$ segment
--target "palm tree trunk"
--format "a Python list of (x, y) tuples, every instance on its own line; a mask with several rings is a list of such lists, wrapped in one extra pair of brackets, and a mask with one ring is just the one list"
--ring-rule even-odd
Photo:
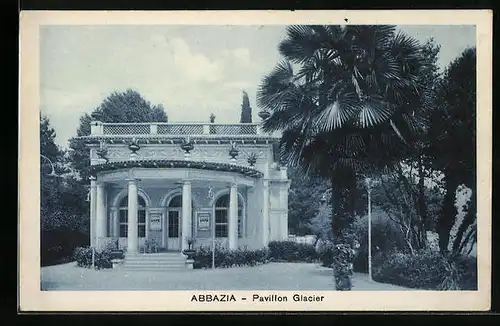
[(340, 235), (340, 229), (338, 224), (339, 210), (339, 206), (340, 202), (337, 200), (341, 197), (336, 195), (339, 193), (339, 185), (337, 184), (335, 176), (332, 174), (330, 181), (331, 193), (330, 204), (332, 211), (331, 225), (332, 233), (334, 240), (337, 239)]
[(332, 221), (332, 232), (335, 242), (340, 241), (342, 234), (342, 230), (349, 226), (353, 219), (355, 209), (354, 200), (354, 190), (356, 186), (354, 176), (352, 171), (344, 171), (333, 174), (330, 179), (331, 185), (331, 197)]
[(420, 235), (419, 239), (420, 243), (420, 247), (425, 247), (426, 245), (425, 231), (429, 228), (428, 214), (427, 209), (425, 198), (425, 186), (424, 182), (425, 178), (425, 173), (422, 158), (422, 156), (419, 160), (419, 171), (418, 194), (418, 211), (420, 218)]

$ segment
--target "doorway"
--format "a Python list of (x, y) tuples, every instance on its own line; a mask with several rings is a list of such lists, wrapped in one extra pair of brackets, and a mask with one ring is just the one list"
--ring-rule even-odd
[(182, 214), (182, 199), (181, 195), (177, 195), (170, 200), (167, 207), (166, 218), (166, 240), (167, 250), (172, 251), (181, 251), (181, 242), (182, 236), (181, 232)]

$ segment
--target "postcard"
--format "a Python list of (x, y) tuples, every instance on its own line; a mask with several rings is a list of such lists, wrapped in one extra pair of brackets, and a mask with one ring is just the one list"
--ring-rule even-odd
[(490, 308), (491, 280), (492, 11), (482, 10), (369, 10), (357, 11), (28, 11), (20, 12), (19, 311), (485, 311)]

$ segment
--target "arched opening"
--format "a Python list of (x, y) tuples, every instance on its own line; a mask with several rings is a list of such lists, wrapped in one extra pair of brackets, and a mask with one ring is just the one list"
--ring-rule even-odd
[[(228, 236), (229, 205), (230, 201), (229, 194), (224, 194), (218, 198), (215, 202), (215, 238), (227, 238)], [(238, 237), (242, 238), (244, 231), (244, 208), (243, 201), (239, 194), (238, 197), (237, 213), (238, 219)]]
[(168, 202), (167, 209), (167, 235), (169, 239), (175, 239), (180, 237), (180, 230), (181, 232), (180, 222), (182, 207), (182, 195), (177, 195)]
[[(120, 201), (119, 208), (119, 237), (128, 237), (128, 196), (126, 196)], [(138, 226), (137, 230), (139, 238), (145, 238), (146, 234), (146, 204), (144, 199), (142, 196), (138, 196)]]

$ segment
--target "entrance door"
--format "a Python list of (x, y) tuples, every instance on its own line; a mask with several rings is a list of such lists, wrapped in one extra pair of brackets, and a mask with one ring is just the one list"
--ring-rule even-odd
[(181, 251), (181, 229), (180, 225), (181, 221), (181, 209), (172, 209), (170, 208), (167, 212), (167, 250)]

